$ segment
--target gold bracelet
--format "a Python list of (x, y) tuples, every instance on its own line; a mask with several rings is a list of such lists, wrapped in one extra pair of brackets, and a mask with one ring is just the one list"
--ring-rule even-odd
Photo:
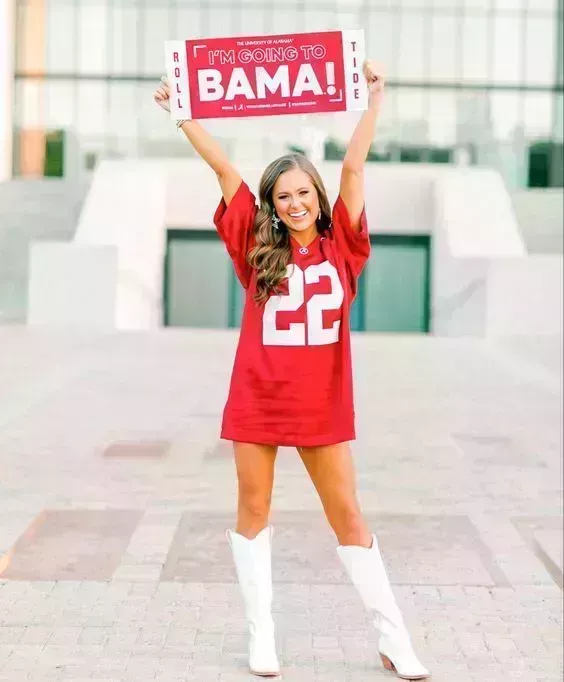
[(184, 123), (192, 119), (180, 119), (182, 120), (177, 120), (176, 125), (177, 129), (180, 129)]

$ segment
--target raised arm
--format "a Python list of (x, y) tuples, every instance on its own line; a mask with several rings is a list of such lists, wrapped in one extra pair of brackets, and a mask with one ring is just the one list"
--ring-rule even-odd
[(369, 94), (368, 101), (368, 108), (362, 115), (356, 127), (349, 143), (343, 163), (340, 186), (340, 195), (348, 211), (353, 229), (360, 230), (360, 220), (364, 204), (364, 165), (373, 140), (375, 128), (383, 96), (385, 80), (381, 70), (368, 60), (364, 65), (364, 75), (367, 81)]
[[(225, 202), (228, 206), (241, 184), (242, 179), (238, 172), (231, 164), (224, 151), (214, 138), (195, 120), (186, 120), (181, 127), (183, 132), (196, 151), (211, 168), (216, 173)], [(171, 94), (167, 79), (163, 78), (153, 97), (156, 103), (164, 109), (170, 111), (169, 99)]]

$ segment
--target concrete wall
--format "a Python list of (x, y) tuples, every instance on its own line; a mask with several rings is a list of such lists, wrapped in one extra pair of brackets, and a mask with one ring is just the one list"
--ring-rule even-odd
[[(433, 231), (434, 214), (432, 186), (441, 168), (421, 164), (377, 165), (366, 166), (365, 176), (366, 192), (366, 207), (370, 231), (377, 233), (414, 234), (429, 234)], [(166, 224), (171, 228), (194, 229), (211, 228), (213, 215), (221, 196), (215, 175), (197, 159), (167, 161), (167, 179)], [(339, 187), (341, 166), (340, 162), (324, 162), (317, 165), (331, 200), (336, 200)], [(258, 196), (258, 186), (263, 165), (241, 165), (239, 170), (254, 193)]]
[(18, 178), (0, 184), (0, 323), (25, 323), (28, 307), (28, 276), (29, 272), (28, 259), (29, 245), (36, 241), (70, 242), (74, 236), (81, 208), (88, 186), (56, 178), (26, 179)]
[(487, 336), (534, 335), (551, 335), (562, 334), (563, 316), (563, 257), (559, 255), (538, 255), (525, 258), (494, 259), (489, 265), (487, 308)]
[(115, 326), (116, 299), (118, 290), (117, 272), (118, 274), (117, 251), (114, 246), (86, 245), (75, 243), (53, 242), (39, 242), (32, 245), (30, 252), (30, 271), (29, 286), (28, 325), (46, 325), (113, 330)]
[(520, 235), (510, 199), (499, 174), (487, 169), (458, 169), (437, 176), (433, 187), (435, 214), (432, 261), (432, 300), (431, 331), (438, 335), (456, 336), (463, 335), (488, 335), (488, 319), (487, 310), (489, 262), (494, 258), (510, 257), (515, 258), (524, 257), (526, 253), (524, 244)]
[[(544, 269), (528, 260), (511, 201), (498, 173), (480, 169), (460, 169), (447, 166), (397, 165), (375, 165), (366, 168), (366, 208), (372, 233), (432, 234), (432, 332), (441, 335), (480, 335), (520, 333), (524, 329), (534, 334), (536, 327), (558, 331), (556, 307), (557, 265)], [(221, 195), (214, 174), (199, 160), (105, 161), (98, 167), (91, 190), (84, 207), (75, 240), (78, 258), (86, 258), (85, 249), (106, 246), (115, 254), (103, 262), (100, 250), (85, 266), (83, 275), (79, 267), (71, 277), (106, 277), (115, 282), (115, 296), (104, 299), (112, 309), (110, 317), (100, 315), (99, 320), (111, 319), (117, 329), (139, 329), (160, 326), (162, 318), (162, 283), (167, 228), (212, 229), (212, 217)], [(54, 278), (71, 276), (68, 267), (61, 265), (71, 255), (67, 248), (63, 254), (48, 250), (34, 252), (34, 287), (47, 289)], [(51, 319), (58, 324), (85, 323), (79, 297), (62, 297), (52, 304)], [(337, 197), (340, 163), (324, 163), (319, 166), (331, 199)], [(521, 299), (521, 305), (513, 310), (502, 303), (516, 285), (536, 294)], [(239, 169), (255, 193), (261, 169), (257, 166), (243, 166)], [(49, 317), (35, 308), (46, 305), (44, 298), (34, 297), (28, 320), (47, 322)], [(52, 290), (64, 292), (64, 286), (57, 284)], [(50, 268), (42, 259), (52, 259)]]
[(0, 183), (10, 179), (12, 174), (12, 124), (14, 69), (14, 62), (15, 46), (14, 42), (15, 30), (15, 0), (0, 0)]
[(564, 190), (557, 188), (555, 189), (529, 189), (516, 192), (512, 197), (518, 223), (529, 254), (563, 254), (564, 230)]
[(116, 250), (117, 284), (115, 318), (115, 327), (127, 329), (142, 329), (160, 326), (162, 318), (162, 295), (163, 267), (166, 243), (165, 203), (166, 195), (166, 174), (162, 161), (142, 163), (132, 160), (103, 163), (95, 175), (91, 190), (84, 205), (76, 236), (76, 242), (81, 245), (112, 245)]
[[(107, 161), (99, 165), (83, 208), (72, 245), (55, 243), (46, 248), (32, 249), (28, 319), (29, 324), (54, 324), (68, 326), (114, 327), (118, 329), (146, 329), (160, 326), (162, 319), (162, 296), (163, 266), (166, 243), (165, 209), (166, 187), (166, 172), (163, 162)], [(84, 295), (84, 300), (71, 289), (69, 283)], [(107, 281), (112, 282), (113, 294), (107, 292)], [(100, 292), (100, 301), (93, 302), (96, 290)], [(92, 305), (92, 316), (85, 309)]]

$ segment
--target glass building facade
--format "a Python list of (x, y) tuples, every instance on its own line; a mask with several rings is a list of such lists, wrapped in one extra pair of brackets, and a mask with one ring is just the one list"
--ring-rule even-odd
[[(189, 151), (161, 110), (152, 103), (151, 94), (163, 71), (164, 41), (168, 39), (356, 28), (365, 28), (369, 56), (385, 65), (389, 80), (389, 92), (371, 156), (373, 161), (448, 162), (484, 164), (501, 170), (509, 187), (562, 186), (563, 98), (563, 0), (16, 0), (16, 72), (14, 146), (14, 172), (21, 175), (56, 175), (91, 169), (100, 158), (186, 155)], [(325, 158), (339, 158), (356, 116), (344, 114), (311, 116), (306, 122), (299, 116), (209, 122), (209, 127), (239, 154), (246, 151), (251, 158), (269, 159), (273, 140), (300, 148), (307, 125), (325, 134)]]

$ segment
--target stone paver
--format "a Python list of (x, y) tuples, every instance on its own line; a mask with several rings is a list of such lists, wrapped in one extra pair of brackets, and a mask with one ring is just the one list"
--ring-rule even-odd
[[(233, 521), (237, 486), (229, 446), (218, 442), (217, 435), (236, 339), (235, 333), (173, 330), (152, 333), (106, 334), (0, 327), (0, 682), (230, 682), (247, 681), (245, 625), (241, 601), (223, 531)], [(360, 501), (372, 528), (379, 535), (394, 587), (417, 649), (436, 682), (555, 682), (562, 679), (562, 522), (561, 348), (559, 339), (522, 339), (493, 343), (473, 339), (354, 336), (358, 429), (354, 446)], [(284, 447), (279, 453), (273, 504), (275, 603), (278, 642), (286, 682), (375, 682), (396, 679), (382, 668), (377, 653), (377, 636), (335, 556), (335, 541), (325, 522), (315, 492), (295, 451)], [(109, 518), (112, 542), (103, 542)]]

